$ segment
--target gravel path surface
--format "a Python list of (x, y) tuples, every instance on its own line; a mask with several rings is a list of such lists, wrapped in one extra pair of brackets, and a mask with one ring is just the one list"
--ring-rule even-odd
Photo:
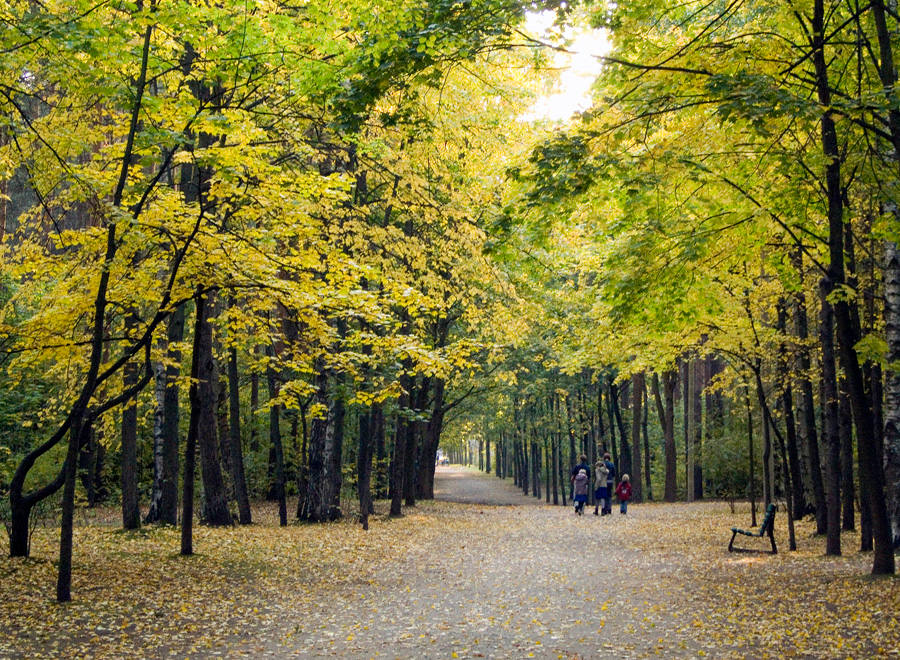
[[(436, 477), (436, 502), (421, 503), (410, 516), (423, 516), (423, 523), (434, 527), (436, 532), (408, 556), (393, 557), (387, 547), (384, 561), (354, 583), (336, 586), (333, 598), (301, 616), (285, 637), (258, 650), (268, 657), (435, 658), (596, 658), (614, 655), (619, 658), (693, 656), (676, 640), (667, 640), (668, 613), (641, 588), (648, 566), (629, 568), (629, 550), (616, 541), (631, 522), (618, 514), (603, 518), (590, 515), (576, 516), (570, 507), (547, 506), (535, 498), (525, 496), (509, 483), (470, 469), (442, 467)], [(661, 564), (652, 570), (662, 575), (671, 569)]]
[(521, 489), (513, 485), (511, 481), (489, 476), (474, 469), (457, 466), (437, 466), (435, 476), (435, 499), (440, 501), (492, 505), (537, 506), (544, 505), (544, 500), (524, 495)]

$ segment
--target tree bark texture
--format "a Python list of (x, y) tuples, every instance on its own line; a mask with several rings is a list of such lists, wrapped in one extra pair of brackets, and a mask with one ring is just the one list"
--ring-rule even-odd
[(889, 519), (892, 531), (892, 543), (895, 550), (900, 548), (900, 255), (896, 243), (886, 240), (884, 249), (885, 323), (885, 331), (888, 347), (888, 367), (885, 371), (884, 404), (884, 460)]
[(662, 373), (663, 394), (660, 390), (660, 377), (655, 373), (653, 377), (653, 391), (661, 427), (663, 431), (665, 460), (665, 475), (664, 498), (665, 502), (674, 502), (677, 498), (677, 481), (676, 477), (677, 459), (674, 429), (674, 395), (677, 384), (677, 371), (670, 370)]
[(333, 479), (330, 473), (333, 468), (334, 441), (333, 420), (333, 408), (330, 403), (329, 390), (330, 378), (322, 360), (317, 360), (315, 401), (322, 412), (312, 420), (311, 426), (308, 452), (309, 456), (307, 488), (299, 518), (311, 522), (322, 522), (334, 520), (339, 516), (339, 510), (334, 505)]
[[(900, 362), (900, 256), (895, 242), (887, 240), (884, 247), (885, 331), (888, 348), (888, 371), (885, 386), (884, 461), (886, 508), (893, 549), (900, 547), (900, 373), (897, 366)], [(896, 103), (896, 90), (897, 74), (894, 64), (892, 35), (887, 25), (887, 15), (884, 0), (872, 0), (871, 7), (879, 46), (880, 64), (878, 68), (888, 109), (888, 125), (890, 129), (895, 162), (900, 162), (900, 111)], [(890, 209), (896, 221), (900, 221), (900, 208), (893, 202)]]
[(644, 376), (643, 371), (632, 375), (632, 410), (631, 431), (632, 461), (630, 478), (632, 486), (632, 499), (636, 502), (641, 502), (643, 498), (642, 468), (641, 433), (641, 425), (644, 383)]
[(239, 379), (236, 348), (232, 346), (228, 351), (228, 383), (229, 423), (228, 434), (229, 438), (230, 462), (234, 492), (238, 507), (240, 524), (245, 525), (252, 523), (252, 516), (246, 480), (241, 439), (240, 418), (240, 398)]
[(839, 407), (833, 332), (833, 313), (830, 302), (827, 300), (828, 286), (824, 280), (821, 285), (821, 310), (819, 336), (822, 353), (823, 434), (825, 439), (826, 455), (825, 485), (827, 514), (826, 519), (826, 555), (841, 555), (840, 518), (841, 503), (840, 498), (840, 453), (841, 441), (839, 423)]
[(161, 480), (161, 492), (159, 521), (168, 524), (177, 525), (178, 517), (179, 433), (179, 421), (180, 415), (178, 378), (180, 374), (181, 350), (177, 347), (184, 337), (185, 313), (185, 306), (181, 305), (172, 312), (168, 321), (167, 332), (167, 353), (170, 363), (166, 368), (166, 388), (164, 396), (164, 419), (163, 474)]
[[(270, 445), (274, 454), (273, 488), (275, 499), (278, 503), (280, 526), (287, 526), (287, 519), (285, 476), (283, 443), (280, 425), (281, 404), (271, 403), (279, 396), (279, 387), (278, 376), (271, 363), (275, 360), (270, 360), (267, 370), (267, 384), (270, 403), (269, 410), (269, 437)], [(272, 347), (267, 347), (267, 354), (270, 358), (274, 358), (275, 352)]]
[(444, 414), (444, 397), (446, 384), (443, 378), (435, 378), (431, 380), (432, 388), (431, 414), (425, 429), (425, 448), (421, 465), (420, 475), (422, 488), (421, 497), (425, 499), (434, 499), (434, 493), (435, 457), (438, 449), (443, 428)]
[(787, 457), (790, 473), (793, 497), (792, 509), (795, 520), (802, 519), (809, 510), (805, 497), (803, 485), (802, 473), (794, 413), (793, 392), (791, 381), (790, 365), (792, 361), (788, 351), (786, 340), (787, 326), (787, 302), (781, 299), (777, 306), (777, 325), (782, 337), (778, 349), (778, 363), (779, 379), (782, 387), (781, 396), (781, 410), (785, 425)]
[[(153, 465), (153, 476), (150, 502), (147, 514), (144, 519), (144, 523), (154, 523), (159, 521), (159, 510), (162, 493), (162, 480), (164, 472), (164, 400), (166, 383), (165, 372), (165, 365), (160, 362), (154, 364), (154, 415), (152, 443)], [(160, 349), (165, 349), (164, 342), (160, 342)]]
[(692, 426), (693, 434), (691, 451), (692, 457), (693, 500), (699, 500), (703, 498), (704, 494), (702, 458), (703, 454), (703, 405), (702, 396), (708, 380), (705, 373), (706, 361), (694, 360), (694, 375), (695, 383), (692, 394)]
[(198, 407), (197, 416), (197, 441), (199, 449), (201, 473), (204, 490), (204, 500), (203, 517), (205, 523), (214, 526), (223, 526), (232, 524), (220, 462), (217, 434), (218, 422), (217, 416), (219, 379), (217, 366), (213, 352), (213, 336), (211, 320), (209, 316), (215, 308), (216, 292), (210, 292), (199, 297), (198, 306), (203, 299), (202, 305), (205, 311), (197, 317), (198, 327), (195, 332), (195, 353), (198, 359), (197, 370), (198, 385), (196, 403)]
[[(137, 436), (137, 401), (132, 401), (124, 405), (121, 418), (121, 465), (120, 478), (122, 523), (123, 529), (129, 530), (138, 529), (141, 523), (138, 493)], [(123, 367), (123, 388), (127, 389), (134, 386), (138, 380), (139, 367), (133, 360)], [(131, 336), (137, 323), (133, 314), (129, 314), (126, 320), (126, 334)]]
[[(808, 322), (805, 297), (801, 292), (793, 297), (794, 311), (794, 332), (799, 343), (796, 358), (796, 369), (800, 391), (800, 427), (801, 445), (804, 449), (804, 456), (806, 460), (805, 471), (808, 478), (805, 483), (809, 484), (815, 509), (816, 527), (816, 534), (825, 534), (827, 530), (827, 509), (826, 498), (820, 463), (820, 456), (815, 416), (815, 405), (810, 374), (811, 370), (811, 360), (808, 344)], [(798, 273), (802, 274), (802, 254), (798, 249), (796, 259)]]

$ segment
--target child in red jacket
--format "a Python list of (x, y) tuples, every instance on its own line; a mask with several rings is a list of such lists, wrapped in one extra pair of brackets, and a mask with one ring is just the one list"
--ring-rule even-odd
[(616, 489), (616, 495), (620, 503), (620, 514), (627, 514), (627, 504), (632, 495), (632, 489), (630, 483), (630, 478), (628, 474), (623, 474), (622, 479)]

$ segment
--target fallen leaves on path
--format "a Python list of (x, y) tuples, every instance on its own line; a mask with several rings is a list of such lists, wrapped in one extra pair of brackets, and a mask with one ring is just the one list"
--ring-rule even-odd
[[(900, 655), (900, 580), (869, 577), (870, 558), (855, 551), (859, 537), (844, 535), (844, 557), (824, 558), (822, 539), (811, 537), (811, 523), (798, 524), (799, 552), (773, 556), (728, 554), (731, 525), (747, 525), (749, 513), (731, 514), (723, 503), (634, 506), (627, 516), (576, 516), (562, 507), (495, 507), (425, 501), (399, 520), (376, 516), (368, 533), (350, 521), (279, 528), (273, 507), (256, 511), (257, 524), (247, 527), (196, 530), (194, 558), (178, 557), (178, 530), (158, 527), (127, 534), (96, 522), (77, 527), (73, 603), (55, 605), (55, 530), (37, 530), (31, 561), (0, 558), (0, 657), (205, 657), (245, 655), (251, 657), (501, 657), (584, 658), (615, 654), (619, 657), (891, 657)], [(776, 520), (776, 539), (786, 548), (786, 523), (781, 515)]]

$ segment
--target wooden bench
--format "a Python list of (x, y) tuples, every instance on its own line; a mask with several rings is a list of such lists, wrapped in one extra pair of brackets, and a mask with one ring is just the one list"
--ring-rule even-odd
[[(729, 552), (766, 552), (772, 554), (777, 554), (777, 550), (774, 535), (774, 523), (775, 513), (777, 508), (775, 504), (769, 504), (762, 524), (756, 532), (732, 527), (732, 536), (728, 548)], [(771, 551), (737, 548), (734, 547), (735, 538), (739, 534), (747, 536), (760, 538), (767, 534), (771, 543)]]

